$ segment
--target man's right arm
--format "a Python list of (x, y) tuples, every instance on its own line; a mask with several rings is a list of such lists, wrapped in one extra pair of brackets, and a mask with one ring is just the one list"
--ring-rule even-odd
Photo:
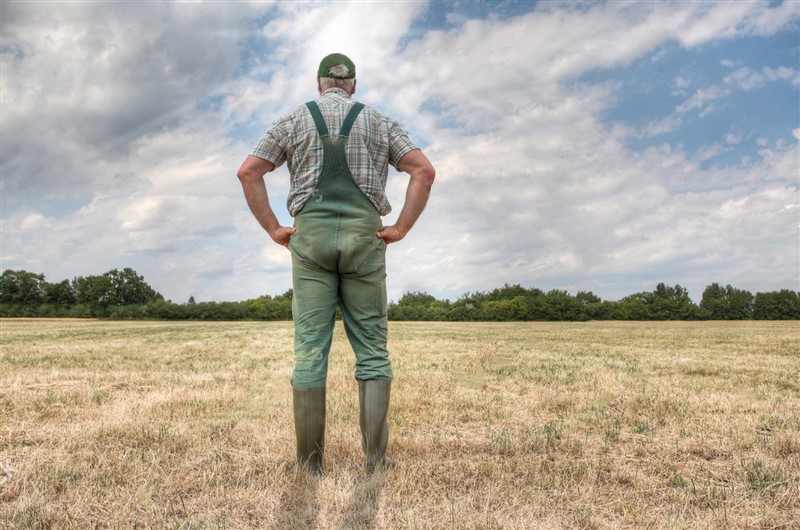
[(237, 174), (242, 186), (247, 203), (251, 211), (259, 223), (276, 243), (288, 247), (291, 236), (296, 229), (281, 226), (270, 205), (264, 177), (265, 174), (275, 169), (275, 165), (270, 161), (249, 155), (242, 164)]
[(428, 199), (435, 176), (435, 170), (430, 162), (420, 149), (415, 149), (403, 155), (397, 165), (398, 170), (409, 174), (410, 178), (403, 207), (399, 216), (394, 225), (382, 228), (376, 235), (383, 239), (388, 244), (402, 240), (413, 226), (424, 209)]

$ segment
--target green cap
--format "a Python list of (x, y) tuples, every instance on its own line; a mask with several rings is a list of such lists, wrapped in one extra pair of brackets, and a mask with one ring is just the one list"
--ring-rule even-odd
[(334, 66), (339, 65), (343, 65), (347, 67), (349, 74), (343, 78), (350, 79), (355, 78), (356, 69), (354, 63), (345, 55), (338, 53), (333, 53), (323, 58), (320, 64), (318, 72), (318, 77), (337, 77), (330, 74), (330, 69)]

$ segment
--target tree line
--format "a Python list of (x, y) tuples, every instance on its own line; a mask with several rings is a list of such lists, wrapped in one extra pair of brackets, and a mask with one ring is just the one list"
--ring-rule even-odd
[(109, 319), (154, 320), (291, 320), (291, 290), (277, 297), (265, 296), (241, 302), (196, 302), (192, 296), (184, 305), (168, 301), (130, 267), (122, 270), (113, 269), (103, 274), (76, 278), (55, 283), (47, 282), (44, 275), (21, 270), (5, 270), (0, 276), (0, 317), (105, 318)]
[[(800, 292), (787, 290), (755, 293), (714, 283), (705, 288), (700, 304), (693, 303), (686, 288), (659, 283), (654, 290), (632, 294), (617, 301), (604, 301), (592, 292), (580, 291), (574, 295), (562, 290), (544, 291), (519, 285), (508, 285), (485, 292), (467, 293), (455, 301), (440, 300), (424, 292), (407, 292), (398, 301), (388, 304), (389, 320), (426, 321), (576, 321), (601, 320), (800, 320)], [(111, 270), (101, 275), (80, 277), (55, 283), (47, 282), (44, 275), (21, 270), (6, 269), (0, 276), (0, 317), (38, 317), (173, 320), (291, 320), (292, 290), (277, 296), (267, 295), (239, 302), (196, 302), (192, 296), (184, 305), (168, 301), (131, 268)]]
[(563, 290), (542, 291), (535, 288), (525, 288), (519, 285), (505, 285), (492, 291), (467, 294), (454, 302), (438, 300), (425, 293), (407, 293), (396, 303), (389, 305), (389, 317), (393, 320), (451, 321), (567, 321), (614, 320), (800, 320), (800, 292), (785, 290), (753, 294), (747, 291), (714, 283), (705, 288), (699, 305), (692, 302), (687, 290), (679, 285), (671, 286), (659, 283), (654, 291), (634, 293), (618, 301), (604, 301), (592, 292), (580, 291), (574, 296)]

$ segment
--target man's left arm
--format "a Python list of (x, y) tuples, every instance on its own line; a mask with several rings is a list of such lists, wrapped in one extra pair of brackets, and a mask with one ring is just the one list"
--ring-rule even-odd
[(242, 186), (247, 203), (251, 211), (259, 223), (276, 243), (288, 247), (291, 236), (295, 232), (295, 228), (281, 226), (269, 203), (269, 198), (264, 179), (265, 174), (275, 169), (275, 165), (270, 161), (249, 155), (242, 164), (237, 174)]
[(387, 227), (376, 233), (378, 237), (383, 239), (388, 244), (402, 240), (413, 226), (424, 209), (428, 199), (435, 176), (435, 170), (430, 162), (420, 149), (414, 149), (403, 155), (397, 165), (398, 170), (409, 174), (410, 178), (403, 207), (394, 225)]

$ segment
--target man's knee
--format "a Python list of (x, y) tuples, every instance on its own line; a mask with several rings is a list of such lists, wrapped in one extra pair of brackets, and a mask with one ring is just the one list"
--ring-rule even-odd
[(299, 350), (295, 351), (295, 363), (292, 375), (292, 386), (296, 388), (317, 388), (326, 386), (328, 356), (325, 348), (314, 347), (312, 348)]
[(362, 354), (356, 353), (355, 379), (363, 381), (370, 380), (378, 380), (391, 382), (393, 378), (393, 373), (391, 363), (388, 356), (388, 352), (385, 351), (378, 354)]

